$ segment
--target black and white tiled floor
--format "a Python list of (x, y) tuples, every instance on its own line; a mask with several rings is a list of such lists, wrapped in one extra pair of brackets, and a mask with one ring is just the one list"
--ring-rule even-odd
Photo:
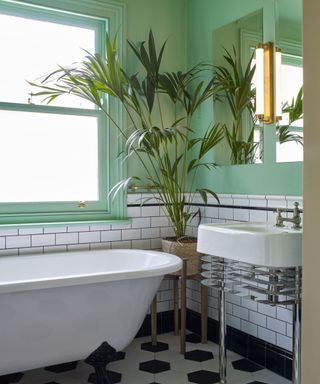
[[(118, 355), (118, 360), (108, 364), (108, 370), (111, 371), (109, 377), (113, 383), (130, 384), (187, 384), (191, 383), (202, 384), (210, 384), (219, 383), (218, 366), (218, 346), (210, 342), (206, 344), (187, 342), (187, 352), (185, 356), (179, 354), (180, 339), (170, 334), (159, 335), (160, 347), (155, 353), (149, 345), (150, 337), (136, 339), (128, 346), (124, 352)], [(83, 362), (59, 366), (25, 372), (23, 376), (19, 375), (8, 377), (0, 376), (0, 384), (9, 384), (13, 383), (26, 384), (84, 384), (89, 382), (88, 378), (93, 371), (91, 367)], [(228, 351), (228, 384), (291, 384), (289, 381), (245, 359), (233, 352)], [(187, 339), (192, 341), (192, 336)]]

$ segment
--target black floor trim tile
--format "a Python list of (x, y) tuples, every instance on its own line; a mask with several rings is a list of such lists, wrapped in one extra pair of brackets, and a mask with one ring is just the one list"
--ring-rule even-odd
[(266, 354), (267, 350), (266, 349), (266, 345), (263, 344), (255, 338), (250, 336), (247, 340), (247, 355), (246, 353), (247, 358), (262, 366), (266, 367)]
[[(160, 312), (157, 313), (157, 333), (160, 334), (164, 333), (171, 332), (174, 330), (174, 312), (175, 311), (171, 310), (170, 311)], [(144, 321), (137, 334), (136, 337), (141, 337), (150, 336), (151, 334), (151, 317), (149, 313), (145, 318)]]
[(290, 359), (286, 358), (285, 361), (285, 372), (284, 376), (290, 380), (291, 382), (292, 380), (292, 373), (293, 363), (292, 359)]
[(269, 349), (266, 353), (266, 368), (268, 369), (272, 369), (272, 371), (282, 376), (285, 376), (286, 362), (286, 357), (275, 352)]
[(201, 343), (201, 336), (195, 333), (190, 333), (192, 334), (187, 334), (186, 337), (186, 341), (190, 343), (194, 343), (196, 344)]

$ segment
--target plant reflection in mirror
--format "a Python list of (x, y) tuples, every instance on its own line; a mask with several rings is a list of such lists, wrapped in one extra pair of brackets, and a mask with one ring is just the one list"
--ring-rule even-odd
[(292, 129), (294, 129), (293, 124), (299, 120), (303, 119), (303, 87), (301, 87), (298, 93), (296, 98), (293, 98), (290, 104), (288, 102), (283, 105), (282, 112), (284, 113), (288, 113), (288, 125), (277, 125), (277, 138), (280, 144), (288, 142), (295, 142), (303, 146), (303, 137), (298, 134), (292, 132)]
[[(226, 101), (227, 105), (232, 117), (232, 126), (225, 126), (225, 133), (227, 141), (231, 151), (230, 160), (232, 164), (249, 164), (254, 163), (257, 157), (257, 151), (260, 144), (254, 141), (254, 136), (257, 120), (255, 114), (255, 107), (254, 103), (255, 97), (255, 89), (253, 85), (253, 78), (255, 71), (255, 65), (252, 65), (253, 55), (251, 57), (247, 65), (243, 70), (239, 59), (237, 55), (235, 47), (233, 47), (233, 55), (224, 48), (225, 54), (223, 57), (227, 65), (215, 66), (215, 85), (217, 93), (220, 97), (219, 100)], [(249, 116), (249, 127), (248, 132), (244, 126), (244, 116), (246, 112)]]
[[(148, 44), (128, 42), (134, 57), (142, 66), (144, 74), (129, 74), (119, 62), (116, 39), (106, 38), (106, 57), (88, 52), (84, 60), (67, 68), (61, 67), (49, 75), (40, 83), (32, 85), (41, 89), (33, 96), (43, 96), (48, 103), (62, 95), (73, 94), (90, 101), (108, 116), (112, 127), (118, 129), (125, 141), (125, 148), (122, 157), (128, 162), (134, 154), (146, 177), (133, 176), (121, 181), (112, 188), (110, 194), (114, 196), (127, 190), (133, 182), (143, 185), (152, 185), (154, 189), (153, 198), (162, 205), (174, 229), (176, 238), (181, 239), (186, 236), (187, 223), (197, 214), (190, 204), (197, 192), (206, 204), (208, 193), (218, 199), (214, 191), (204, 188), (196, 189), (195, 183), (198, 170), (204, 167), (211, 170), (215, 168), (215, 164), (207, 158), (208, 153), (223, 139), (223, 128), (221, 124), (211, 124), (204, 134), (200, 135), (191, 129), (192, 119), (201, 104), (214, 96), (215, 90), (212, 76), (207, 82), (202, 79), (206, 70), (212, 72), (212, 66), (199, 64), (185, 72), (179, 71), (161, 73), (160, 68), (166, 43), (157, 51), (152, 31), (149, 32)], [(106, 106), (106, 96), (116, 98), (121, 104), (128, 116), (129, 127), (119, 125)]]

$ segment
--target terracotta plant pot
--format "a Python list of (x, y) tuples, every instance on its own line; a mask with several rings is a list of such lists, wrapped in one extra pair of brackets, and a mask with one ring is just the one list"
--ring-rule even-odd
[[(199, 271), (199, 255), (197, 251), (197, 239), (188, 237), (188, 238), (178, 241), (174, 238), (162, 238), (162, 249), (164, 252), (173, 254), (181, 258), (187, 260), (187, 274), (190, 275), (197, 274)], [(179, 274), (180, 272), (175, 273)]]

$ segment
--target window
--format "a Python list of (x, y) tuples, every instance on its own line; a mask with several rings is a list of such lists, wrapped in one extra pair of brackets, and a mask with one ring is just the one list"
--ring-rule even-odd
[[(297, 98), (298, 93), (303, 84), (303, 64), (302, 57), (297, 55), (284, 53), (282, 54), (281, 77), (281, 99), (282, 105), (291, 104), (292, 100)], [(277, 141), (277, 162), (290, 162), (303, 161), (303, 146), (293, 141), (289, 141), (281, 144)], [(293, 122), (290, 127), (290, 133), (299, 136), (303, 139), (303, 119), (300, 119)], [(289, 125), (289, 113), (284, 113), (279, 123), (281, 125)]]
[[(292, 99), (296, 99), (299, 91), (303, 84), (303, 68), (302, 57), (296, 57), (282, 53), (281, 78), (281, 101), (283, 106), (287, 103), (291, 103)], [(289, 124), (288, 114), (283, 114), (282, 118), (281, 125)], [(303, 120), (298, 120), (293, 123), (293, 126), (298, 127), (303, 127)]]
[[(99, 9), (99, 5), (93, 6), (89, 16), (57, 9), (50, 9), (5, 1), (0, 4), (0, 39), (1, 43), (0, 84), (0, 224), (39, 223), (69, 221), (92, 221), (122, 218), (121, 200), (112, 206), (107, 196), (109, 188), (120, 178), (121, 165), (114, 165), (109, 168), (110, 160), (114, 160), (121, 145), (109, 145), (118, 137), (109, 130), (107, 117), (99, 110), (88, 102), (76, 97), (61, 97), (48, 105), (42, 104), (40, 97), (30, 99), (30, 93), (33, 89), (27, 81), (34, 81), (58, 68), (81, 60), (85, 55), (85, 51), (104, 53), (105, 33), (121, 19), (121, 7), (103, 5), (104, 9)], [(116, 104), (104, 100), (107, 108), (118, 111), (118, 120), (121, 113)], [(77, 12), (87, 5), (85, 0), (78, 0), (77, 5)], [(62, 4), (64, 8), (70, 2), (57, 0), (55, 6)], [(92, 12), (96, 13), (100, 17), (93, 17)], [(85, 205), (78, 203), (85, 200)]]

